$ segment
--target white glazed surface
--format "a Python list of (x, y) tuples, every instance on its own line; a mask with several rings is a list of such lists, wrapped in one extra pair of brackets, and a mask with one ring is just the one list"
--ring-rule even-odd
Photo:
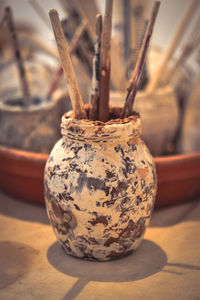
[[(104, 261), (117, 258), (128, 254), (139, 246), (151, 216), (156, 192), (156, 175), (152, 157), (143, 141), (139, 138), (141, 127), (139, 118), (122, 124), (112, 124), (104, 126), (94, 126), (94, 123), (63, 118), (62, 131), (65, 136), (57, 142), (52, 151), (46, 165), (45, 174), (45, 197), (48, 215), (56, 235), (68, 254), (87, 259)], [(93, 141), (89, 140), (95, 135), (99, 137)], [(113, 139), (109, 139), (111, 130)], [(110, 132), (107, 136), (105, 131)]]

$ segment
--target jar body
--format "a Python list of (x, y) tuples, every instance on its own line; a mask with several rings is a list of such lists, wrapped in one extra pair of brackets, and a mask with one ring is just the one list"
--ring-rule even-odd
[[(115, 139), (109, 139), (109, 134), (101, 134), (101, 140), (90, 141), (83, 136), (76, 139), (68, 137), (64, 137), (57, 142), (52, 151), (46, 165), (45, 172), (45, 197), (47, 210), (49, 218), (58, 239), (68, 254), (87, 259), (104, 261), (114, 259), (128, 254), (137, 248), (142, 240), (146, 227), (149, 222), (154, 203), (156, 191), (156, 176), (155, 169), (152, 157), (143, 141), (138, 137), (122, 135)], [(114, 129), (117, 130), (117, 123)]]

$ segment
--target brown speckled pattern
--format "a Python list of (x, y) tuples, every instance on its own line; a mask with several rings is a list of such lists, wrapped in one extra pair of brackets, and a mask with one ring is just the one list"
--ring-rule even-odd
[(140, 138), (141, 131), (140, 120), (138, 116), (131, 117), (125, 122), (118, 122), (96, 125), (93, 121), (83, 120), (72, 120), (69, 113), (62, 118), (62, 130), (63, 138), (59, 140), (53, 149), (47, 162), (45, 172), (45, 197), (48, 215), (56, 235), (68, 254), (86, 259), (103, 261), (117, 258), (128, 254), (139, 246), (151, 216), (156, 192), (156, 177), (155, 168), (150, 154), (144, 143)]

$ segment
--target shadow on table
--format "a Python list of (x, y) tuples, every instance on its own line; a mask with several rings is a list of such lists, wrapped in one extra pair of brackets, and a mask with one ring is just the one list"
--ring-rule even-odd
[(12, 284), (19, 281), (28, 274), (32, 266), (37, 258), (39, 254), (39, 251), (33, 248), (26, 244), (12, 241), (0, 241), (0, 290), (7, 287)]
[(154, 211), (150, 222), (150, 227), (165, 227), (172, 226), (179, 223), (187, 221), (200, 221), (200, 203), (199, 199), (186, 203), (173, 206), (171, 206), (159, 209)]
[(20, 219), (26, 221), (36, 222), (44, 224), (49, 224), (49, 223), (45, 207), (41, 207), (34, 204), (26, 203), (11, 197), (1, 192), (0, 193), (0, 214), (1, 214), (18, 219)]
[(58, 242), (54, 243), (48, 250), (47, 255), (48, 260), (54, 268), (63, 273), (73, 277), (79, 278), (72, 288), (69, 290), (63, 299), (71, 300), (75, 298), (87, 284), (90, 281), (113, 282), (123, 282), (140, 280), (158, 272), (167, 264), (167, 257), (164, 251), (157, 245), (154, 242), (144, 239), (138, 250), (126, 257), (117, 260), (106, 262), (94, 262), (83, 260), (66, 255)]

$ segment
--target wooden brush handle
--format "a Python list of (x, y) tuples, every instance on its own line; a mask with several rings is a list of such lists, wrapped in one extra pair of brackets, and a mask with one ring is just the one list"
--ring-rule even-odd
[(10, 7), (6, 7), (5, 10), (6, 18), (11, 36), (13, 47), (14, 52), (16, 60), (17, 66), (18, 66), (19, 78), (20, 81), (23, 94), (23, 98), (24, 104), (25, 106), (29, 106), (31, 103), (31, 99), (28, 82), (27, 79), (26, 71), (24, 67), (23, 57), (22, 56), (18, 40), (18, 37), (16, 32), (13, 18), (12, 11)]
[(127, 88), (128, 92), (122, 114), (122, 118), (131, 114), (133, 109), (133, 103), (137, 92), (142, 71), (144, 65), (145, 59), (149, 45), (153, 30), (155, 22), (158, 12), (160, 5), (160, 1), (155, 1), (152, 10), (151, 16), (145, 33), (145, 37), (144, 37), (142, 46), (137, 60), (136, 65), (130, 80), (129, 87)]
[(73, 109), (74, 110), (74, 114), (76, 119), (82, 119), (87, 118), (86, 111), (85, 112), (83, 101), (80, 92), (78, 84), (76, 78), (73, 66), (72, 65), (71, 59), (69, 54), (67, 42), (65, 38), (59, 18), (57, 11), (54, 9), (49, 12), (49, 14), (56, 41), (61, 62), (65, 76)]
[(199, 3), (199, 0), (191, 0), (179, 24), (171, 41), (163, 55), (162, 60), (157, 70), (153, 75), (147, 87), (147, 92), (152, 92), (159, 84), (163, 79), (164, 75), (165, 76), (168, 65), (168, 64), (173, 56), (174, 53), (184, 33), (186, 28), (194, 13), (196, 8)]
[[(78, 28), (75, 33), (73, 38), (69, 46), (69, 53), (70, 55), (74, 52), (81, 37), (86, 27), (87, 23), (88, 22), (83, 22)], [(60, 79), (63, 73), (62, 65), (61, 65), (57, 68), (55, 76), (51, 82), (47, 93), (46, 98), (49, 99), (51, 98), (52, 94), (55, 90), (56, 89)]]
[(100, 93), (99, 114), (99, 120), (104, 122), (108, 121), (109, 117), (109, 100), (110, 78), (110, 56), (111, 40), (112, 20), (113, 0), (106, 0), (105, 14), (104, 16), (102, 34), (101, 52), (100, 85)]

